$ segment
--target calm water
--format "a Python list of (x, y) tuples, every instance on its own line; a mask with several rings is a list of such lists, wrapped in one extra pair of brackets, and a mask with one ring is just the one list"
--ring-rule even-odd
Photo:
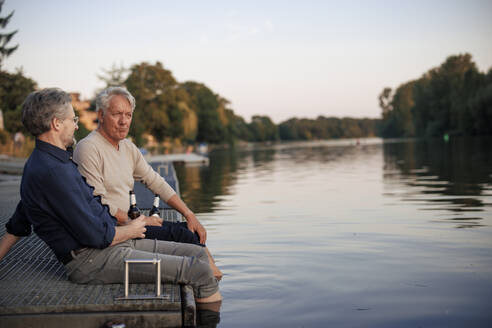
[(208, 230), (209, 246), (225, 275), (220, 287), (224, 297), (219, 327), (492, 327), (492, 170), (492, 139), (453, 139), (446, 144), (440, 140), (422, 141), (402, 141), (382, 144), (380, 140), (361, 140), (359, 147), (352, 141), (299, 143), (259, 147), (246, 150), (216, 151), (211, 154), (209, 167), (177, 167), (183, 199), (195, 210)]

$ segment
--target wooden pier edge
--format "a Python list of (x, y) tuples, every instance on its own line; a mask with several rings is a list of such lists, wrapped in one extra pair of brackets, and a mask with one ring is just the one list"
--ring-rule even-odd
[(170, 327), (182, 327), (182, 321), (181, 314), (177, 312), (172, 315), (168, 312), (146, 311), (139, 311), (138, 313), (134, 312), (78, 313), (42, 314), (21, 315), (22, 317), (12, 315), (0, 316), (0, 328), (41, 328), (64, 327), (76, 328), (97, 327), (111, 327), (108, 322), (119, 323), (123, 323), (126, 328), (136, 327), (141, 328)]

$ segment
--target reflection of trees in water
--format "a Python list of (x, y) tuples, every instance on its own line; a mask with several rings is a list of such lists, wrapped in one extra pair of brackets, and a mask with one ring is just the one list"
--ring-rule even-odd
[(252, 156), (253, 164), (256, 167), (264, 165), (266, 163), (271, 162), (273, 161), (275, 157), (276, 151), (275, 149), (263, 149), (261, 150), (257, 150), (252, 152)]
[[(424, 196), (427, 205), (434, 205), (438, 208), (425, 208), (425, 210), (440, 210), (445, 209), (459, 215), (463, 215), (470, 212), (483, 212), (485, 206), (492, 205), (483, 201), (484, 197), (474, 198), (469, 196), (486, 196), (490, 194), (492, 181), (492, 138), (453, 138), (447, 143), (439, 139), (411, 141), (384, 144), (384, 180), (401, 180), (407, 185), (413, 187), (412, 191)], [(446, 220), (456, 222), (461, 221), (459, 228), (481, 226), (476, 221), (483, 219), (475, 216), (473, 218), (455, 217)]]
[(229, 187), (236, 183), (238, 166), (244, 156), (237, 154), (233, 151), (217, 151), (210, 155), (210, 162), (209, 166), (192, 166), (176, 165), (176, 170), (180, 186), (181, 196), (189, 207), (196, 213), (211, 212), (219, 200), (217, 196), (229, 194)]
[[(313, 142), (309, 143), (258, 144), (249, 149), (235, 149), (217, 150), (210, 154), (210, 166), (193, 166), (175, 165), (180, 186), (181, 196), (191, 209), (197, 213), (212, 212), (223, 195), (230, 195), (230, 187), (237, 182), (239, 174), (247, 168), (256, 178), (269, 177), (276, 169), (284, 169), (288, 170), (298, 168), (304, 169), (309, 165), (319, 162), (324, 163), (334, 161), (350, 161), (351, 157), (360, 156), (361, 152), (369, 154), (380, 149), (380, 145), (357, 146), (349, 143), (343, 146), (335, 146), (317, 145)], [(279, 161), (283, 161), (282, 166), (275, 165)], [(286, 160), (290, 164), (285, 166)]]
[(238, 170), (243, 166), (247, 165), (248, 160), (256, 168), (264, 167), (273, 161), (275, 156), (276, 150), (272, 149), (268, 149), (257, 151), (237, 151), (233, 149), (214, 151), (210, 156), (210, 162), (209, 166), (193, 166), (175, 165), (176, 170), (180, 186), (181, 196), (189, 207), (196, 213), (212, 212), (216, 206), (220, 196), (230, 194), (229, 188), (235, 184), (237, 180)]
[(410, 176), (421, 178), (413, 182), (418, 186), (431, 185), (435, 182), (447, 182), (440, 185), (445, 188), (436, 192), (445, 195), (480, 195), (483, 191), (484, 185), (492, 183), (492, 138), (453, 138), (448, 144), (438, 139), (413, 141), (397, 143), (384, 143), (384, 155), (385, 171), (390, 173), (385, 174), (386, 178), (392, 178), (391, 170), (397, 169), (405, 179)]

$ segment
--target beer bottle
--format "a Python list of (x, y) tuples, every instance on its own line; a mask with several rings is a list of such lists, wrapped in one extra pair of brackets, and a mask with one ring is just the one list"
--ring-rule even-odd
[(149, 216), (155, 216), (160, 217), (159, 205), (159, 201), (160, 199), (158, 194), (155, 194), (154, 196), (153, 206), (150, 211), (149, 214)]
[(140, 211), (136, 205), (136, 197), (132, 189), (129, 191), (130, 199), (130, 207), (128, 211), (128, 217), (132, 220), (137, 218), (141, 215)]

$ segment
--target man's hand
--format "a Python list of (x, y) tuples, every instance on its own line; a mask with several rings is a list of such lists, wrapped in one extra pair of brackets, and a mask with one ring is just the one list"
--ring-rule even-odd
[(193, 214), (186, 217), (187, 222), (187, 226), (190, 231), (195, 232), (197, 233), (200, 239), (200, 241), (201, 245), (206, 243), (207, 233), (205, 229), (198, 220), (195, 216), (194, 214)]
[(162, 226), (163, 220), (162, 218), (155, 216), (151, 216), (149, 217), (145, 217), (147, 227), (148, 226)]
[(11, 248), (21, 237), (16, 236), (6, 232), (5, 234), (0, 241), (0, 260), (6, 255)]
[(115, 245), (122, 242), (132, 239), (139, 238), (145, 238), (146, 226), (145, 216), (141, 215), (136, 220), (131, 220), (128, 224), (121, 226), (115, 226), (115, 234), (111, 245)]
[(124, 230), (126, 234), (126, 240), (138, 238), (145, 238), (146, 227), (145, 229), (146, 223), (145, 217), (144, 215), (140, 215), (137, 219), (132, 220), (127, 224), (125, 226), (121, 226)]
[(140, 215), (137, 219), (133, 220), (126, 225), (129, 229), (132, 236), (131, 239), (138, 238), (145, 238), (145, 234), (146, 230), (145, 226), (147, 225), (146, 221), (146, 217), (144, 215)]
[(186, 218), (187, 222), (187, 226), (190, 231), (197, 233), (200, 239), (201, 245), (206, 243), (207, 234), (205, 229), (197, 219), (193, 212), (189, 209), (179, 197), (175, 194), (165, 202), (169, 205), (175, 209), (179, 212)]

